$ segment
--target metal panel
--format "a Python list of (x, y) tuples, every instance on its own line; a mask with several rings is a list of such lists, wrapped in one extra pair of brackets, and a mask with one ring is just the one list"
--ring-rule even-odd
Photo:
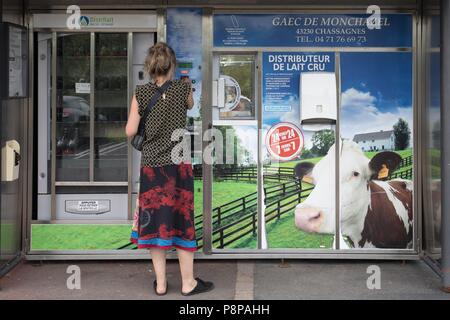
[(299, 52), (299, 51), (306, 52), (370, 52), (409, 52), (413, 50), (410, 48), (395, 48), (373, 47), (356, 48), (334, 47), (322, 47), (318, 48), (312, 47), (313, 48), (303, 47), (281, 47), (283, 48), (275, 47), (255, 47), (235, 48), (231, 48), (213, 47), (214, 52), (224, 52), (228, 53), (237, 52), (254, 52), (259, 51), (263, 52), (270, 51)]
[(82, 8), (97, 9), (105, 9), (105, 5), (108, 10), (115, 8), (119, 9), (130, 8), (130, 7), (137, 8), (153, 8), (160, 5), (162, 5), (167, 1), (159, 0), (130, 0), (126, 2), (122, 0), (110, 0), (105, 4), (105, 0), (78, 0), (75, 2), (71, 0), (27, 0), (27, 9), (35, 11), (40, 10), (59, 9), (65, 9), (69, 6), (75, 4)]
[[(130, 101), (135, 89), (136, 85), (144, 84), (149, 81), (148, 75), (143, 78), (145, 79), (139, 79), (139, 73), (144, 71), (144, 63), (148, 49), (154, 44), (154, 33), (146, 32), (147, 33), (136, 32), (132, 34), (132, 50), (129, 55), (132, 56), (131, 66), (130, 97), (129, 101)], [(140, 167), (141, 153), (130, 146), (129, 147), (129, 153), (131, 157), (131, 161), (130, 165), (131, 175), (130, 181), (131, 193), (136, 194), (139, 190), (139, 183)]]
[[(132, 87), (133, 85), (132, 76), (133, 78), (133, 67), (132, 63), (134, 54), (133, 45), (133, 33), (128, 33), (127, 42), (127, 88), (128, 86), (127, 95), (127, 100), (128, 104), (127, 109), (129, 114), (129, 107), (131, 99), (133, 95)], [(127, 181), (128, 187), (127, 192), (127, 196), (128, 207), (127, 205), (128, 218), (130, 221), (133, 217), (132, 210), (132, 201), (131, 197), (133, 184), (132, 186), (132, 154), (131, 156), (132, 149), (129, 142), (130, 140), (128, 137), (127, 142)]]
[[(83, 17), (84, 15), (91, 19), (87, 21), (88, 25), (82, 25), (80, 31), (88, 32), (94, 29), (108, 30), (109, 29), (143, 29), (156, 28), (156, 16), (154, 12), (135, 14), (122, 13), (120, 14), (109, 14), (82, 10)], [(68, 14), (64, 13), (44, 13), (42, 14), (37, 14), (33, 15), (33, 24), (36, 29), (66, 29), (66, 23)]]
[[(252, 1), (246, 0), (242, 1), (238, 0), (209, 0), (205, 1), (201, 0), (177, 0), (168, 1), (168, 6), (178, 6), (183, 5), (196, 6), (200, 5), (217, 8), (231, 8), (234, 10), (254, 9), (256, 7), (260, 9), (270, 9), (272, 10), (280, 8), (280, 1), (272, 0), (260, 0)], [(282, 4), (283, 8), (290, 9), (316, 9), (320, 8), (323, 10), (331, 8), (337, 8), (364, 9), (375, 2), (369, 0), (360, 0), (356, 3), (352, 0), (340, 0), (339, 2), (331, 0), (323, 0), (319, 1), (313, 0), (284, 0)], [(382, 9), (393, 8), (413, 8), (417, 5), (415, 0), (395, 0), (393, 1), (384, 0), (376, 2)]]
[(89, 98), (90, 96), (90, 108), (89, 125), (90, 123), (89, 132), (90, 130), (89, 137), (90, 150), (89, 155), (89, 181), (92, 182), (94, 181), (94, 167), (95, 145), (94, 147), (95, 142), (94, 138), (95, 132), (95, 75), (95, 62), (96, 57), (95, 46), (95, 33), (91, 32), (90, 35), (90, 93)]
[[(34, 149), (35, 145), (34, 143), (35, 123), (34, 119), (35, 115), (33, 102), (35, 98), (35, 93), (33, 85), (33, 81), (35, 73), (34, 66), (34, 59), (33, 59), (35, 51), (34, 44), (34, 37), (33, 26), (27, 14), (24, 21), (28, 21), (28, 26), (29, 30), (28, 37), (29, 42), (28, 63), (28, 78), (29, 98), (27, 102), (27, 126), (28, 131), (27, 138), (27, 143), (28, 151), (26, 159), (27, 164), (26, 187), (27, 189), (23, 198), (24, 208), (22, 212), (22, 252), (28, 252), (29, 244), (30, 225), (27, 221), (31, 221), (31, 216), (33, 209), (33, 202), (35, 189), (33, 185), (34, 174), (33, 165), (35, 160)], [(49, 49), (51, 53), (51, 40), (50, 42)]]
[(42, 194), (37, 196), (37, 202), (38, 220), (41, 220), (48, 221), (52, 220), (51, 211), (51, 201), (52, 203), (51, 195), (47, 194)]
[(37, 34), (37, 73), (38, 71), (37, 78), (37, 119), (38, 127), (37, 132), (39, 139), (37, 139), (37, 158), (38, 164), (37, 168), (38, 184), (37, 192), (40, 194), (44, 194), (49, 193), (49, 177), (50, 175), (48, 166), (50, 151), (50, 144), (51, 138), (49, 122), (51, 109), (51, 85), (50, 81), (52, 72), (51, 63), (52, 50), (50, 41), (50, 47), (48, 41), (51, 40), (52, 34), (48, 33), (44, 34)]
[(340, 64), (340, 57), (339, 53), (335, 53), (335, 70), (337, 83), (336, 87), (337, 97), (336, 119), (335, 134), (335, 235), (334, 233), (335, 250), (340, 250), (340, 238), (341, 240), (340, 231), (340, 167), (340, 146), (341, 142), (340, 135), (340, 125), (341, 91)]
[[(56, 220), (90, 220), (94, 221), (113, 220), (119, 220), (126, 221), (126, 215), (128, 204), (128, 197), (126, 193), (124, 194), (60, 194), (56, 195)], [(76, 209), (79, 201), (97, 201), (99, 202), (98, 206), (106, 206), (103, 211), (100, 207), (99, 210), (103, 213), (97, 214), (89, 213), (87, 210), (85, 214), (79, 213), (75, 213), (74, 209)]]
[[(441, 64), (441, 144), (442, 148), (441, 167), (442, 195), (450, 195), (450, 144), (449, 140), (450, 134), (450, 40), (450, 2), (445, 0), (441, 0)], [(443, 276), (442, 281), (442, 285), (445, 291), (450, 292), (450, 199), (445, 196), (442, 199), (441, 241), (442, 249), (442, 270)]]
[(417, 103), (419, 90), (417, 85), (418, 69), (418, 42), (418, 24), (417, 13), (413, 15), (412, 63), (412, 77), (413, 75), (412, 84), (413, 86), (412, 91), (413, 125), (413, 184), (413, 219), (414, 223), (413, 230), (413, 247), (416, 251), (420, 250), (422, 213), (422, 167), (422, 161), (419, 161), (419, 155), (422, 154), (422, 141), (420, 138), (422, 134), (421, 126), (419, 124), (420, 104)]
[[(224, 253), (209, 255), (202, 253), (195, 253), (194, 259), (203, 259), (207, 260), (222, 259), (312, 259), (334, 259), (357, 260), (365, 259), (374, 260), (417, 260), (421, 258), (418, 255), (404, 254), (395, 254), (384, 253), (372, 254), (350, 253), (304, 253), (300, 254), (290, 253), (263, 253), (259, 252), (251, 254), (245, 253)], [(148, 260), (151, 258), (146, 250), (141, 250), (137, 252), (134, 250), (121, 250), (120, 254), (113, 251), (107, 251), (97, 250), (90, 253), (75, 251), (35, 251), (25, 256), (28, 261), (45, 260)], [(167, 259), (178, 259), (176, 253), (167, 253)]]
[[(108, 3), (108, 9), (115, 8), (115, 9), (134, 8), (154, 8), (160, 6), (196, 6), (240, 9), (257, 7), (271, 9), (280, 7), (280, 1), (272, 0), (177, 0), (164, 1), (160, 0), (130, 0), (125, 3), (120, 0), (110, 0)], [(370, 5), (374, 4), (372, 0), (359, 0), (356, 4), (354, 0), (341, 0), (338, 2), (331, 0), (284, 0), (282, 5), (286, 8), (319, 8), (323, 6), (337, 8), (341, 7), (358, 8), (363, 9)], [(28, 9), (33, 10), (64, 9), (73, 4), (72, 0), (28, 0)], [(412, 8), (416, 7), (416, 0), (380, 0), (375, 3), (383, 8), (393, 7)], [(104, 1), (100, 0), (79, 0), (75, 3), (83, 8), (96, 9), (104, 9), (105, 5)]]
[[(27, 148), (26, 107), (27, 99), (18, 98), (10, 99), (2, 98), (0, 106), (0, 149), (4, 147), (6, 141), (13, 139), (18, 141), (21, 147), (21, 154), (24, 159), (20, 163), (19, 179), (14, 181), (0, 181), (0, 276), (6, 273), (20, 261), (22, 248), (22, 230), (21, 219), (24, 208), (23, 201), (25, 199), (24, 188), (27, 175), (26, 166)], [(0, 2), (1, 10), (0, 21), (23, 25), (23, 3), (11, 0), (4, 0)], [(3, 87), (7, 83), (1, 83)], [(1, 72), (7, 72), (2, 69)]]
[(165, 42), (166, 40), (166, 14), (165, 9), (161, 8), (160, 8), (158, 9), (157, 10), (157, 41), (160, 42)]
[(257, 215), (258, 219), (257, 224), (257, 248), (260, 249), (267, 244), (267, 239), (262, 237), (262, 236), (266, 237), (265, 226), (265, 219), (261, 218), (265, 213), (264, 194), (263, 151), (263, 140), (262, 133), (263, 119), (262, 88), (262, 55), (260, 51), (256, 55), (256, 78), (253, 80), (256, 81), (256, 90), (255, 95), (256, 101), (255, 105), (256, 109), (257, 126), (258, 142), (257, 168), (258, 172), (257, 179)]
[(51, 100), (51, 112), (52, 116), (51, 127), (51, 143), (50, 147), (51, 153), (51, 191), (51, 217), (54, 221), (56, 217), (56, 208), (55, 203), (56, 189), (55, 185), (56, 175), (56, 152), (55, 148), (56, 144), (56, 110), (57, 80), (56, 72), (57, 64), (57, 36), (54, 31), (52, 34), (52, 63)]
[(423, 145), (421, 161), (422, 165), (423, 205), (424, 209), (422, 217), (423, 233), (419, 236), (422, 241), (421, 247), (428, 258), (426, 261), (436, 260), (433, 262), (438, 265), (437, 260), (441, 258), (441, 253), (439, 239), (441, 211), (441, 180), (433, 172), (432, 151), (441, 152), (439, 144), (440, 127), (436, 128), (440, 117), (438, 106), (432, 105), (432, 90), (437, 88), (436, 78), (432, 77), (431, 65), (433, 56), (439, 56), (441, 48), (432, 46), (432, 35), (437, 33), (438, 30), (432, 30), (433, 24), (431, 23), (433, 17), (438, 17), (439, 12), (432, 10), (425, 10), (423, 14), (421, 30), (421, 44), (420, 57), (418, 61), (421, 69), (418, 79), (423, 79), (418, 87), (422, 109), (420, 118), (423, 119), (422, 124), (422, 133), (420, 139)]
[[(212, 128), (212, 100), (211, 91), (212, 75), (211, 71), (213, 55), (212, 50), (212, 11), (209, 9), (204, 9), (203, 12), (202, 22), (203, 38), (203, 45), (202, 82), (202, 111), (202, 122), (203, 132)], [(203, 163), (202, 167), (203, 177), (203, 252), (210, 255), (212, 248), (212, 180), (213, 176), (212, 171), (212, 165), (205, 162), (205, 156), (203, 153)], [(210, 142), (211, 138), (209, 135), (206, 139), (204, 134), (202, 145), (202, 150), (204, 150)]]

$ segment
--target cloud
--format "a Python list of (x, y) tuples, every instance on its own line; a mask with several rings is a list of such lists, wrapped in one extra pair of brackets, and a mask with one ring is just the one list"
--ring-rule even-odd
[(379, 110), (376, 105), (379, 100), (369, 92), (363, 92), (354, 88), (350, 88), (342, 93), (341, 110), (341, 119), (340, 123), (341, 131), (341, 136), (349, 139), (353, 139), (354, 135), (360, 133), (374, 132), (382, 130), (392, 130), (393, 125), (401, 118), (408, 122), (411, 132), (413, 131), (413, 113), (411, 107), (393, 107), (388, 111), (384, 112)]

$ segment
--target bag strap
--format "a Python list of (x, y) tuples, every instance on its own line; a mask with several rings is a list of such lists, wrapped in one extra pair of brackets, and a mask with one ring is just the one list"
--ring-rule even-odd
[(142, 136), (145, 129), (145, 124), (147, 117), (149, 113), (153, 107), (157, 102), (159, 98), (168, 88), (172, 82), (172, 81), (168, 80), (160, 87), (157, 86), (157, 90), (152, 97), (149, 102), (143, 116), (141, 117), (138, 129), (139, 134)]

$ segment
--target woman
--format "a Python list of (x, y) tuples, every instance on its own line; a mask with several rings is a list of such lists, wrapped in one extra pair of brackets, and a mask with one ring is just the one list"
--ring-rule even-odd
[(177, 80), (172, 80), (176, 65), (175, 53), (166, 43), (158, 43), (150, 48), (145, 63), (145, 70), (153, 81), (144, 85), (137, 86), (131, 104), (129, 117), (126, 127), (126, 136), (131, 137), (137, 133), (140, 120), (152, 97), (165, 83), (167, 88), (161, 95), (148, 114), (145, 124), (145, 139), (141, 153), (139, 207), (130, 240), (137, 244), (138, 248), (149, 248), (156, 276), (154, 287), (156, 294), (163, 295), (167, 293), (168, 286), (165, 273), (166, 259), (166, 250), (175, 247), (178, 254), (182, 280), (181, 294), (186, 295), (192, 295), (213, 289), (213, 283), (204, 281), (193, 276), (193, 266), (194, 252), (197, 246), (193, 213), (194, 206), (193, 199), (193, 177), (191, 164), (181, 162), (182, 156), (175, 156), (172, 160), (172, 149), (177, 145), (178, 141), (171, 141), (171, 136), (174, 130), (185, 127), (187, 110), (193, 107), (193, 97), (191, 88), (188, 82)]

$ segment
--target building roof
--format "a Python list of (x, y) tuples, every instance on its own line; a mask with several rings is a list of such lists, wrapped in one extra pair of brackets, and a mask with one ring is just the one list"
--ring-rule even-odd
[(357, 142), (369, 140), (380, 140), (389, 139), (392, 134), (393, 134), (393, 130), (389, 130), (387, 131), (382, 131), (365, 133), (357, 134), (354, 136), (353, 141)]

